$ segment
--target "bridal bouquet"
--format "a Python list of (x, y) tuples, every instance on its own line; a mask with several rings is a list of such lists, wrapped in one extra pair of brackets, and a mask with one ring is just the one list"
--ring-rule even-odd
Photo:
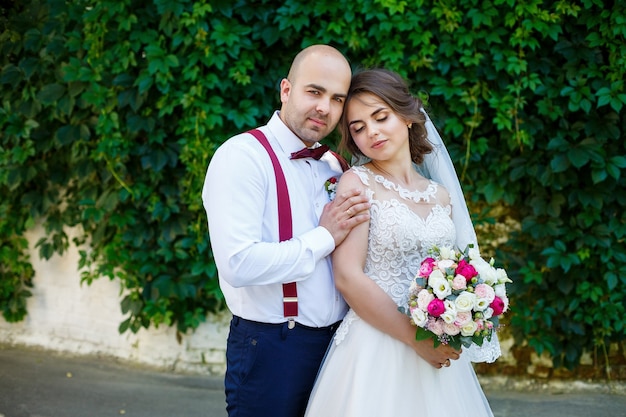
[(441, 344), (448, 344), (457, 350), (462, 346), (469, 347), (472, 343), (482, 347), (484, 340), (491, 340), (492, 335), (499, 325), (499, 318), (508, 308), (509, 302), (504, 284), (512, 282), (504, 269), (494, 267), (494, 259), (488, 262), (481, 258), (479, 251), (470, 245), (463, 253), (447, 248), (432, 248), (430, 257), (424, 260), (409, 289), (408, 310), (404, 310), (411, 318), (411, 322), (417, 326), (416, 340), (434, 339), (435, 348)]

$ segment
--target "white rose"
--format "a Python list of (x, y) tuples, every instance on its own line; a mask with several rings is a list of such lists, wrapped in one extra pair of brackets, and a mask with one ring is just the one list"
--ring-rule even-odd
[(414, 323), (419, 327), (424, 327), (427, 322), (428, 318), (427, 314), (419, 308), (415, 308), (411, 313), (411, 317)]
[(467, 323), (462, 327), (461, 328), (461, 335), (464, 336), (473, 336), (477, 329), (477, 324), (473, 321), (471, 321)]
[(483, 311), (483, 318), (486, 320), (490, 319), (493, 315), (493, 310), (490, 306)]
[(445, 311), (440, 317), (445, 323), (453, 323), (456, 319), (456, 307), (453, 301), (447, 300), (444, 301)]
[(455, 302), (456, 310), (459, 312), (466, 312), (471, 311), (474, 307), (476, 300), (475, 294), (466, 291), (462, 291), (456, 299)]

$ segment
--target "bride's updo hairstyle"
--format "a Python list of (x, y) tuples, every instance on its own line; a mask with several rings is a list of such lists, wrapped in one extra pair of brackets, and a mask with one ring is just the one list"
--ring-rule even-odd
[(341, 135), (340, 149), (346, 150), (355, 156), (364, 157), (351, 136), (345, 111), (351, 100), (363, 94), (370, 93), (384, 101), (395, 114), (412, 125), (409, 129), (409, 142), (411, 157), (414, 163), (421, 164), (425, 155), (433, 151), (433, 147), (428, 140), (425, 126), (426, 118), (422, 110), (422, 101), (411, 94), (405, 81), (397, 73), (384, 69), (368, 69), (357, 73), (353, 76), (347, 97), (346, 97), (343, 115), (339, 124)]

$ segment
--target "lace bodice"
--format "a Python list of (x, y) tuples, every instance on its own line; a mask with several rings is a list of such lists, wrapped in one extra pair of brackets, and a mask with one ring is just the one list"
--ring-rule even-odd
[[(408, 289), (421, 263), (428, 255), (428, 249), (434, 246), (454, 246), (456, 237), (455, 227), (451, 217), (451, 206), (440, 202), (449, 200), (446, 190), (433, 181), (428, 181), (424, 190), (407, 190), (379, 175), (364, 166), (356, 166), (351, 169), (367, 188), (367, 194), (371, 203), (368, 251), (364, 272), (373, 280), (400, 306), (406, 307), (408, 299)], [(349, 310), (336, 334), (335, 343), (340, 343), (347, 333), (350, 323), (358, 318), (353, 310)]]
[(404, 306), (408, 299), (407, 291), (411, 281), (418, 269), (422, 260), (427, 257), (427, 250), (435, 245), (442, 246), (453, 246), (455, 242), (455, 228), (450, 216), (452, 207), (448, 204), (444, 206), (439, 203), (443, 200), (447, 201), (442, 194), (447, 191), (434, 182), (429, 181), (425, 190), (408, 191), (380, 175), (376, 175), (366, 167), (353, 167), (354, 171), (368, 188), (368, 194), (371, 204), (371, 215), (368, 251), (365, 268), (365, 273), (390, 295), (397, 304)]

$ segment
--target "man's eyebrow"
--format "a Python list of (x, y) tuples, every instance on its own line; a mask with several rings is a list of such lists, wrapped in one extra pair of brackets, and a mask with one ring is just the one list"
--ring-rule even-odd
[[(312, 83), (307, 85), (306, 86), (306, 87), (315, 89), (325, 93), (327, 92), (327, 89), (324, 87), (323, 86)], [(333, 95), (334, 98), (346, 98), (347, 96), (347, 94), (343, 93), (338, 93)]]
[(306, 87), (313, 88), (319, 90), (323, 92), (325, 92), (328, 90), (324, 87), (313, 83), (309, 84), (307, 84)]
[[(374, 116), (382, 111), (386, 110), (386, 108), (385, 107), (381, 107), (379, 108), (378, 108), (371, 113), (370, 116)], [(348, 126), (350, 126), (356, 123), (363, 122), (360, 120), (353, 120), (348, 123)]]

